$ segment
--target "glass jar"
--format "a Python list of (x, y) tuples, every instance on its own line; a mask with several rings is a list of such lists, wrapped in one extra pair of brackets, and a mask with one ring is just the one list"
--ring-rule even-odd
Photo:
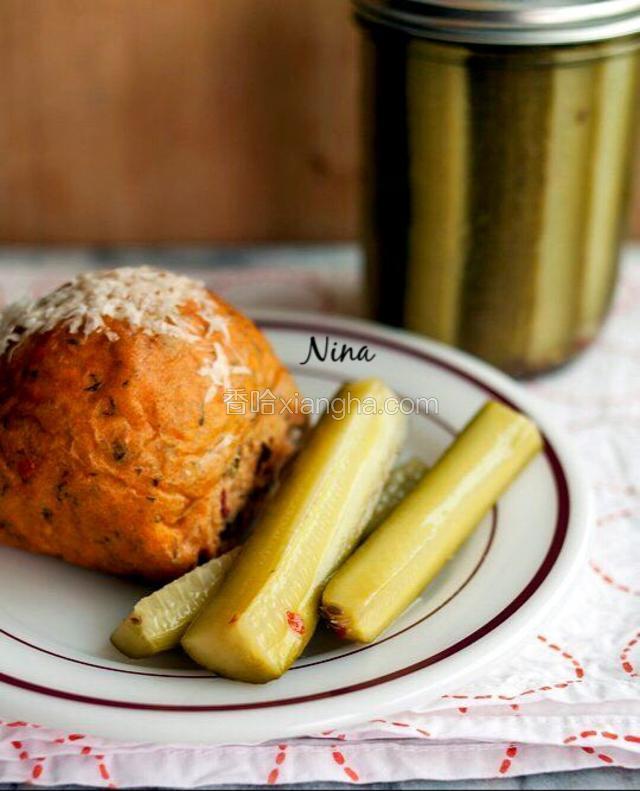
[(639, 57), (640, 3), (615, 0), (592, 2), (497, 0), (476, 3), (470, 0), (360, 0), (354, 4), (363, 32), (365, 207), (365, 243), (370, 314), (385, 323), (402, 326), (466, 350), (515, 375), (530, 375), (563, 363), (596, 335), (608, 308), (615, 280), (635, 141)]

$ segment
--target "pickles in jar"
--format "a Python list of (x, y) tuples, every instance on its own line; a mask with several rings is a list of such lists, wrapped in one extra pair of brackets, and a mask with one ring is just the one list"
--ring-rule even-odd
[(392, 512), (382, 525), (363, 543), (330, 580), (322, 595), (322, 612), (329, 623), (341, 637), (362, 642), (372, 642), (412, 603), (468, 537), (501, 494), (542, 446), (540, 434), (534, 424), (524, 416), (497, 402), (489, 402), (475, 416), (441, 458), (424, 476), (418, 485)]
[(379, 380), (369, 380), (343, 386), (310, 436), (309, 442), (270, 501), (217, 594), (207, 602), (182, 639), (183, 648), (198, 663), (228, 678), (259, 683), (280, 677), (300, 655), (317, 627), (320, 595), (327, 580), (358, 543), (405, 436), (405, 418), (398, 409), (389, 408), (394, 398), (393, 393)]
[[(610, 303), (616, 275), (638, 125), (637, 96), (640, 77), (640, 35), (559, 46), (492, 46), (483, 29), (483, 44), (445, 40), (399, 30), (395, 26), (363, 16), (364, 154), (365, 248), (369, 313), (378, 320), (413, 330), (466, 350), (515, 375), (531, 375), (565, 362), (595, 337)], [(438, 3), (406, 3), (432, 11)]]

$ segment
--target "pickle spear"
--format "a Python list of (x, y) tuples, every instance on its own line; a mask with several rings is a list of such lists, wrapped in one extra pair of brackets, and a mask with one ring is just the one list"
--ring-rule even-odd
[(237, 548), (194, 569), (137, 602), (133, 609), (111, 635), (111, 641), (121, 652), (132, 658), (142, 658), (166, 651), (178, 645), (184, 632), (208, 597), (216, 591), (239, 552)]
[(387, 479), (380, 496), (376, 503), (374, 510), (363, 532), (361, 540), (367, 537), (380, 526), (397, 505), (412, 491), (424, 475), (428, 468), (426, 464), (417, 458), (413, 458), (393, 469)]
[[(408, 104), (410, 108), (407, 127), (412, 197), (408, 235), (408, 281), (410, 286), (405, 293), (405, 321), (407, 327), (450, 344), (456, 344), (464, 289), (464, 275), (467, 252), (467, 228), (469, 180), (469, 149), (468, 76), (463, 66), (464, 50), (418, 39), (408, 44), (406, 86)], [(391, 276), (397, 276), (397, 267), (391, 267)]]
[(583, 269), (579, 276), (579, 334), (583, 340), (591, 338), (597, 331), (610, 301), (617, 271), (616, 262), (620, 240), (625, 228), (625, 205), (628, 199), (629, 179), (633, 170), (633, 154), (636, 141), (634, 122), (637, 113), (638, 65), (637, 52), (632, 52), (612, 58), (603, 58), (596, 63), (592, 77), (593, 103), (593, 149), (588, 173), (589, 183), (587, 188), (588, 204), (584, 220), (586, 239), (581, 255)]
[(393, 393), (376, 379), (343, 386), (309, 438), (309, 443), (295, 461), (288, 476), (271, 499), (216, 596), (209, 599), (182, 639), (182, 646), (196, 662), (226, 677), (251, 682), (264, 682), (281, 676), (302, 652), (317, 626), (319, 598), (327, 580), (358, 542), (405, 435), (405, 418), (398, 410), (386, 409)]
[(543, 444), (534, 423), (498, 402), (489, 402), (480, 410), (433, 468), (428, 471), (416, 487), (343, 565), (329, 582), (322, 596), (322, 613), (340, 636), (362, 642), (371, 642), (399, 616), (437, 574), (472, 532), (487, 511)]
[[(238, 548), (211, 560), (140, 600), (112, 634), (111, 641), (124, 654), (133, 658), (141, 658), (172, 649), (178, 645), (182, 636), (209, 596), (217, 590), (232, 562), (239, 552)], [(394, 469), (389, 476), (372, 514), (363, 532), (362, 538), (367, 536), (380, 525), (395, 506), (414, 488), (428, 467), (417, 458), (413, 458)]]
[(543, 210), (538, 243), (538, 266), (531, 269), (531, 284), (534, 296), (534, 305), (531, 315), (526, 347), (522, 349), (521, 358), (536, 368), (556, 364), (572, 352), (580, 294), (584, 279), (580, 273), (584, 258), (585, 206), (588, 200), (590, 167), (584, 166), (592, 158), (593, 134), (592, 125), (588, 120), (594, 87), (594, 66), (583, 65), (579, 68), (570, 66), (553, 69), (548, 132), (546, 175), (543, 186)]

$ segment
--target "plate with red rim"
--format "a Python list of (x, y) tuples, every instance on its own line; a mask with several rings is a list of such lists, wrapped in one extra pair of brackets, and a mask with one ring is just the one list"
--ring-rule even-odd
[(182, 743), (237, 743), (316, 734), (415, 706), (422, 707), (510, 656), (561, 603), (585, 557), (591, 521), (588, 491), (566, 440), (523, 388), (492, 368), (460, 352), (409, 333), (362, 321), (315, 314), (270, 312), (255, 317), (297, 379), (301, 392), (313, 402), (331, 395), (343, 381), (379, 376), (402, 398), (411, 428), (404, 454), (433, 463), (478, 408), (488, 399), (497, 399), (533, 417), (544, 435), (544, 448), (507, 491), (455, 558), (392, 627), (372, 645), (347, 644), (319, 629), (302, 658), (283, 678), (261, 686), (225, 680), (197, 667), (178, 651), (139, 661), (126, 658), (109, 643), (109, 633), (145, 590), (133, 583), (74, 567), (56, 560), (0, 547), (0, 717), (119, 740)]

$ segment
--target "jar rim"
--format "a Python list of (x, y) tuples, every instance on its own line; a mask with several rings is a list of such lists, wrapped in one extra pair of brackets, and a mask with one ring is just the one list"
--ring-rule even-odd
[(608, 40), (640, 33), (640, 0), (352, 0), (356, 15), (360, 20), (396, 29), (415, 36), (451, 42), (516, 46), (542, 46), (585, 43)]

